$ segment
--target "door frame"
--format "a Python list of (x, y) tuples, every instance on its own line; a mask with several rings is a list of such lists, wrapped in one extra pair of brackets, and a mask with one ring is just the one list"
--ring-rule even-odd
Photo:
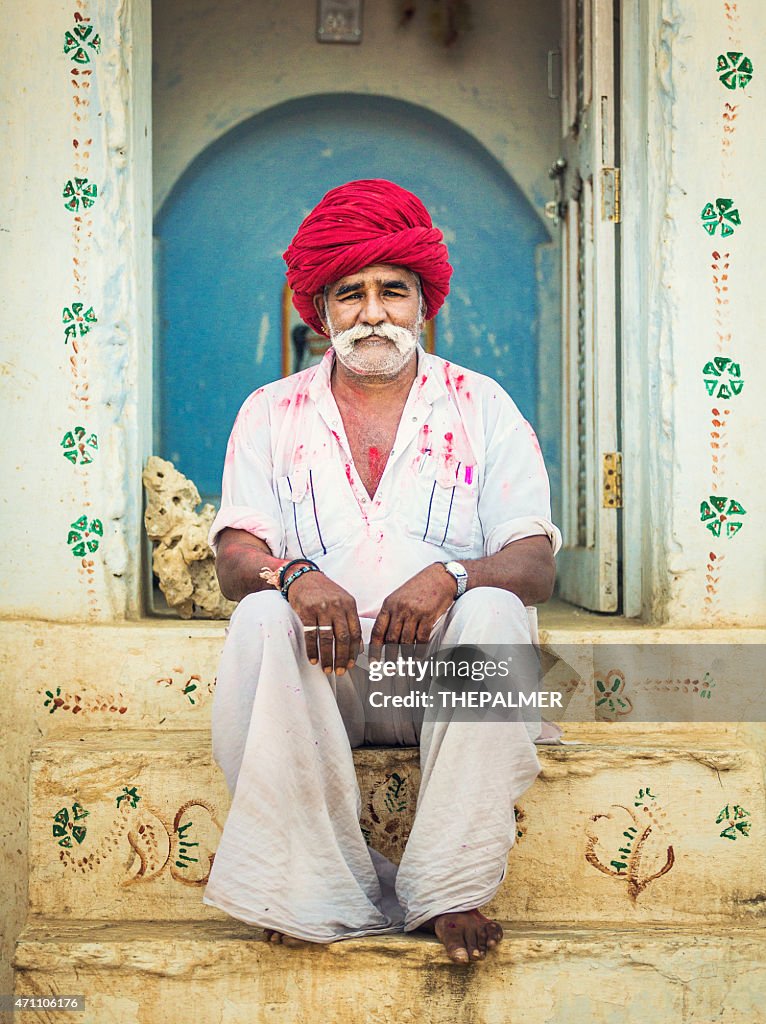
[(658, 455), (649, 448), (647, 383), (650, 377), (648, 356), (649, 322), (650, 233), (655, 229), (655, 220), (650, 220), (648, 177), (648, 24), (657, 0), (618, 0), (620, 16), (616, 74), (619, 109), (619, 164), (621, 168), (621, 219), (618, 237), (618, 441), (622, 455), (623, 474), (621, 527), (618, 540), (621, 563), (622, 615), (636, 618), (647, 612), (650, 601), (647, 589), (653, 573), (644, 570), (654, 563), (651, 548), (651, 511), (647, 506), (652, 461)]
[[(649, 85), (654, 72), (650, 30), (658, 21), (661, 0), (614, 0), (620, 9), (619, 76), (620, 165), (622, 174), (622, 206), (619, 255), (618, 408), (619, 445), (623, 455), (623, 506), (619, 550), (621, 559), (622, 615), (633, 618), (649, 612), (660, 597), (651, 590), (659, 569), (657, 553), (652, 545), (654, 510), (662, 506), (661, 493), (669, 494), (669, 488), (657, 478), (671, 441), (650, 444), (650, 432), (643, 426), (658, 401), (650, 401), (649, 382), (657, 383), (658, 371), (650, 360), (649, 346), (657, 350), (658, 332), (649, 325), (649, 301), (653, 270), (650, 260), (662, 230), (662, 214), (650, 200), (649, 167), (662, 159), (662, 154), (649, 152), (648, 140), (664, 151), (664, 119)], [(134, 230), (124, 260), (134, 282), (137, 320), (142, 338), (136, 354), (138, 422), (136, 445), (126, 460), (126, 488), (140, 509), (142, 502), (140, 475), (147, 457), (152, 453), (152, 374), (153, 358), (152, 305), (153, 299), (151, 218), (153, 187), (151, 148), (151, 10), (152, 0), (137, 0), (125, 11), (125, 37), (131, 41), (131, 54), (124, 63), (131, 65), (131, 87), (127, 96), (128, 120), (137, 144), (133, 149), (131, 201), (137, 205), (144, 230)], [(133, 548), (134, 570), (131, 574), (132, 608), (146, 608), (142, 574), (139, 565), (143, 543)], [(650, 506), (647, 497), (654, 491), (659, 499)], [(663, 192), (654, 183), (652, 197)], [(669, 172), (666, 167), (660, 181), (666, 182)]]

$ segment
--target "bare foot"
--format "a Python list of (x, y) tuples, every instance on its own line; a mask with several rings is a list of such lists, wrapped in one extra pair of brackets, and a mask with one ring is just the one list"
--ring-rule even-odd
[(280, 932), (272, 929), (264, 929), (264, 941), (274, 944), (281, 944), (289, 947), (298, 948), (303, 946), (312, 944), (307, 940), (303, 940)]
[(450, 959), (455, 963), (464, 964), (484, 959), (488, 949), (494, 948), (503, 938), (503, 928), (496, 922), (488, 918), (477, 910), (439, 914), (421, 926), (424, 930), (433, 932), (442, 942)]

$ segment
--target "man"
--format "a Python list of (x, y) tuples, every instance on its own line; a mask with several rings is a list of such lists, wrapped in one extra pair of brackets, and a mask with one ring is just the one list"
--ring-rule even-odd
[[(457, 964), (481, 959), (503, 936), (501, 927), (479, 912), (501, 883), (515, 832), (513, 804), (541, 770), (527, 724), (520, 721), (456, 721), (394, 709), (371, 721), (355, 665), (364, 643), (372, 658), (390, 645), (530, 644), (527, 607), (550, 597), (560, 535), (550, 521), (548, 481), (534, 434), (503, 390), (490, 379), (425, 353), (417, 343), (423, 319), (434, 317), (447, 295), (451, 270), (442, 238), (418, 197), (385, 180), (351, 182), (329, 192), (302, 224), (285, 256), (296, 308), (309, 326), (333, 342), (321, 364), (259, 389), (244, 403), (232, 431), (225, 462), (222, 505), (210, 534), (223, 593), (237, 601), (219, 671), (213, 718), (214, 753), (234, 797), (204, 900), (265, 930), (269, 941), (325, 941), (418, 928), (433, 931)], [(398, 869), (365, 843), (359, 824), (360, 800), (350, 748), (364, 744), (420, 745), (422, 781), (413, 828)], [(538, 722), (532, 739), (555, 742), (561, 730)]]

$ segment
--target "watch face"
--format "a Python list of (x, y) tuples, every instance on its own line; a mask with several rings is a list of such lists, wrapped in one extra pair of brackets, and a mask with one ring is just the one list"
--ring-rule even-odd
[(468, 576), (464, 568), (458, 561), (450, 561), (445, 563), (444, 562), (446, 568), (453, 574), (460, 577)]

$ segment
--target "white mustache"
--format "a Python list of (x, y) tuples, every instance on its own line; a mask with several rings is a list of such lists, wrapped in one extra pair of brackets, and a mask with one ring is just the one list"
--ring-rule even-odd
[(382, 323), (376, 326), (365, 324), (359, 324), (344, 331), (330, 333), (334, 348), (343, 352), (349, 352), (357, 342), (372, 336), (389, 340), (394, 343), (399, 351), (408, 350), (412, 348), (417, 339), (417, 333), (407, 328), (391, 324)]

